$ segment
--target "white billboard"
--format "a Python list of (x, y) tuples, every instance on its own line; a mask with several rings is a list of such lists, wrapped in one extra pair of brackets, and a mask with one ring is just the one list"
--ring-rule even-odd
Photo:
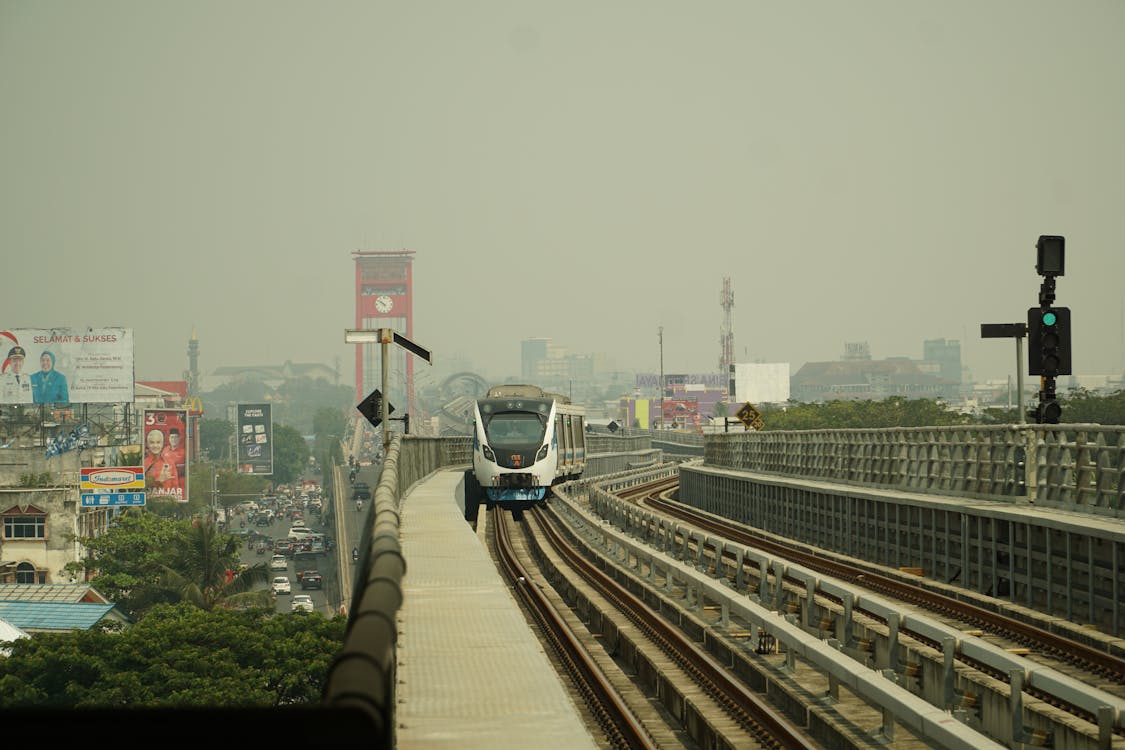
[(761, 363), (737, 364), (733, 365), (733, 387), (732, 402), (749, 402), (756, 405), (772, 403), (786, 403), (790, 396), (790, 363)]
[(134, 401), (134, 349), (132, 328), (90, 328), (82, 329), (57, 328), (53, 329), (0, 329), (0, 404), (35, 403), (125, 403)]

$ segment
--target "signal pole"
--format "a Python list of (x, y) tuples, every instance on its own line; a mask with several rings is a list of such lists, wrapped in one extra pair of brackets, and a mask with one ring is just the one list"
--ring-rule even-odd
[(1022, 339), (1027, 333), (1027, 326), (1022, 323), (1011, 323), (1009, 324), (981, 324), (981, 338), (1015, 338), (1016, 347), (1017, 385), (1017, 409), (1018, 423), (1023, 424), (1027, 422), (1024, 411)]

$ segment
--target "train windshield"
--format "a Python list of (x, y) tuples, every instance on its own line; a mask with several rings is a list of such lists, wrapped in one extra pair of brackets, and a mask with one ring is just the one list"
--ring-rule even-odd
[(502, 412), (494, 415), (485, 423), (485, 430), (489, 443), (494, 447), (521, 447), (532, 446), (537, 447), (543, 443), (546, 425), (546, 416), (525, 412)]

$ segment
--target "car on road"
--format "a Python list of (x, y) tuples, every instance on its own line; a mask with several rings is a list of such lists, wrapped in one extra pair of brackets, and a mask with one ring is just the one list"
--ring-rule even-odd
[(323, 579), (322, 575), (314, 571), (312, 572), (306, 572), (301, 579), (301, 586), (302, 590), (317, 589), (323, 589)]
[(352, 496), (353, 500), (370, 500), (372, 497), (371, 488), (366, 482), (355, 482), (352, 486)]
[(306, 594), (298, 594), (293, 596), (291, 603), (291, 611), (295, 612), (299, 611), (314, 612), (314, 604), (311, 596)]
[(288, 577), (284, 576), (278, 576), (273, 579), (271, 586), (272, 590), (275, 595), (286, 594), (291, 594), (291, 583)]
[(269, 570), (287, 570), (288, 566), (288, 558), (284, 555), (276, 554), (271, 557), (269, 565)]

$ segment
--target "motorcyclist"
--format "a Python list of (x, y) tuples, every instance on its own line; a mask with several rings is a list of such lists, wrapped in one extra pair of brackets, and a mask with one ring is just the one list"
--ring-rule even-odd
[(353, 562), (358, 561), (358, 548), (353, 546), (352, 555)]
[(356, 502), (356, 507), (357, 511), (361, 511), (363, 506), (363, 503), (361, 499), (357, 499)]

